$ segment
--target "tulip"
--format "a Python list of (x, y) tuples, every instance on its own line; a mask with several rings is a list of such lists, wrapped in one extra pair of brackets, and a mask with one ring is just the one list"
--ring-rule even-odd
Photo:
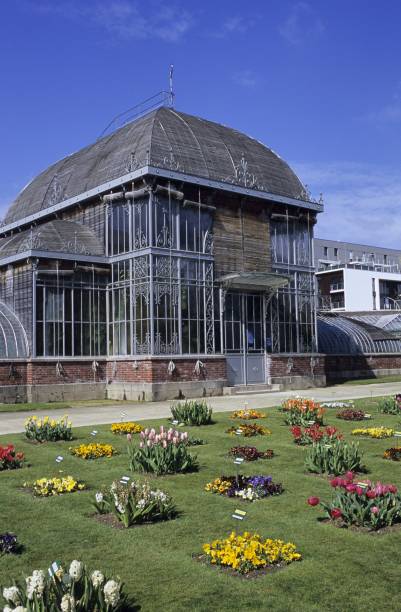
[(364, 489), (362, 487), (358, 486), (356, 486), (355, 491), (357, 494), (358, 495), (362, 495), (364, 493)]
[(320, 498), (318, 497), (313, 496), (308, 498), (307, 503), (311, 506), (315, 506), (319, 504), (320, 502)]
[(352, 471), (347, 471), (345, 475), (345, 478), (350, 482), (352, 482), (354, 477), (354, 475)]
[(335, 487), (339, 486), (339, 480), (341, 480), (337, 477), (333, 478), (330, 482), (330, 485), (335, 488)]
[(376, 494), (374, 490), (368, 490), (366, 494), (366, 496), (370, 499), (372, 499), (376, 497)]
[(162, 424), (160, 427), (160, 433), (163, 434), (164, 432), (164, 427)]
[(127, 436), (127, 441), (130, 442), (132, 441), (132, 437), (131, 433), (128, 433)]
[(371, 509), (372, 514), (373, 514), (377, 515), (379, 512), (379, 508), (377, 506), (373, 506)]
[(340, 518), (342, 515), (342, 514), (341, 510), (337, 508), (333, 508), (330, 512), (331, 517), (334, 519)]
[(388, 487), (388, 491), (391, 493), (397, 493), (397, 487), (394, 485), (389, 485)]
[(346, 491), (351, 493), (355, 492), (357, 488), (356, 485), (352, 484), (347, 484), (345, 487)]
[(163, 444), (162, 442), (163, 448), (167, 448), (167, 441), (165, 440), (163, 440)]
[(139, 445), (140, 448), (143, 448), (144, 447), (144, 443), (141, 441)]

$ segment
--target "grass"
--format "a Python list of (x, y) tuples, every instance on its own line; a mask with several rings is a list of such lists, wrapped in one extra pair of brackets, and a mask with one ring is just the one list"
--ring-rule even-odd
[(47, 410), (67, 410), (77, 408), (87, 408), (119, 404), (127, 406), (139, 403), (136, 401), (116, 400), (110, 399), (104, 399), (102, 400), (87, 400), (64, 402), (47, 402), (4, 404), (0, 404), (0, 413), (9, 412), (17, 412)]
[[(0, 473), (1, 531), (14, 531), (26, 548), (22, 555), (0, 557), (0, 584), (5, 586), (36, 568), (46, 569), (53, 560), (83, 559), (91, 567), (119, 575), (143, 612), (153, 612), (157, 609), (180, 611), (268, 610), (285, 612), (296, 606), (299, 611), (353, 612), (368, 609), (399, 610), (399, 576), (401, 531), (374, 536), (350, 531), (318, 522), (321, 511), (306, 504), (306, 498), (313, 494), (327, 499), (332, 492), (326, 479), (305, 474), (303, 463), (305, 449), (295, 445), (281, 413), (274, 407), (265, 410), (269, 417), (258, 422), (272, 429), (272, 436), (247, 439), (229, 436), (223, 432), (233, 423), (227, 414), (215, 414), (216, 424), (202, 427), (185, 427), (191, 435), (204, 438), (209, 444), (191, 449), (200, 459), (200, 472), (156, 478), (157, 486), (172, 494), (182, 515), (176, 520), (117, 531), (93, 520), (91, 502), (98, 487), (129, 473), (125, 451), (125, 439), (111, 434), (108, 426), (98, 426), (97, 442), (112, 442), (120, 452), (116, 457), (88, 462), (68, 454), (69, 442), (50, 443), (35, 447), (18, 434), (0, 438), (2, 444), (12, 442), (25, 453), (31, 467)], [(192, 560), (190, 555), (200, 552), (203, 543), (228, 535), (231, 529), (257, 531), (263, 535), (294, 542), (303, 556), (302, 562), (292, 564), (281, 571), (252, 580), (242, 580)], [(234, 473), (234, 465), (227, 455), (229, 448), (240, 443), (275, 449), (276, 458), (246, 464), (241, 471), (246, 474), (270, 474), (286, 488), (283, 495), (249, 504), (204, 492), (204, 484), (217, 476)], [(50, 499), (35, 499), (19, 488), (24, 481), (58, 474), (59, 469), (86, 482), (91, 490)], [(394, 443), (394, 439), (380, 440), (362, 439), (360, 443), (371, 479), (394, 483), (401, 488), (401, 465), (381, 458), (383, 451)], [(356, 400), (355, 405), (373, 414), (371, 425), (398, 425), (400, 418), (377, 414), (377, 400)], [(341, 421), (335, 418), (335, 409), (327, 410), (327, 422), (335, 425), (346, 434), (361, 424)], [(94, 427), (75, 428), (75, 444), (93, 441), (90, 432)], [(237, 506), (248, 511), (243, 524), (230, 516)], [(63, 464), (55, 464), (55, 457), (60, 454), (64, 456)], [(165, 420), (152, 421), (152, 425), (167, 424)]]
[(370, 378), (362, 378), (347, 380), (339, 382), (335, 382), (331, 383), (331, 386), (344, 385), (350, 386), (359, 385), (365, 385), (386, 383), (401, 382), (401, 375), (391, 375), (387, 376), (382, 376)]

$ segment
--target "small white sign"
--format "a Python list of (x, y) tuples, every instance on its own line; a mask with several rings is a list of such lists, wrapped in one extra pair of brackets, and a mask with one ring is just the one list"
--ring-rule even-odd
[(234, 460), (234, 464), (240, 465), (244, 462), (244, 458), (238, 457), (237, 456)]
[(123, 476), (120, 480), (120, 483), (123, 484), (128, 484), (128, 483), (130, 479), (131, 478), (127, 476)]
[(315, 422), (313, 419), (312, 421), (308, 421), (307, 424), (310, 425), (314, 425), (315, 423)]
[(399, 431), (395, 431), (394, 433), (394, 437), (401, 437), (401, 432)]
[(93, 430), (91, 433), (92, 436), (96, 436), (98, 432), (97, 430)]
[(242, 435), (242, 431), (241, 429), (237, 429), (235, 432), (236, 435)]
[(234, 513), (232, 514), (232, 518), (234, 518), (238, 520), (243, 520), (245, 517), (247, 513), (246, 512), (239, 509), (236, 509)]
[(358, 484), (356, 485), (362, 488), (367, 488), (368, 486), (368, 484), (366, 483), (360, 482), (355, 483)]
[(365, 418), (369, 419), (371, 418), (371, 414), (369, 413), (365, 413), (364, 416)]
[(177, 420), (173, 420), (172, 423), (174, 425), (178, 425), (179, 421)]
[(56, 457), (56, 461), (57, 463), (61, 463), (63, 460), (64, 459), (63, 456), (60, 455)]
[(53, 577), (57, 571), (58, 571), (59, 567), (57, 563), (58, 562), (53, 562), (49, 568), (48, 567), (48, 572), (51, 578), (52, 577)]

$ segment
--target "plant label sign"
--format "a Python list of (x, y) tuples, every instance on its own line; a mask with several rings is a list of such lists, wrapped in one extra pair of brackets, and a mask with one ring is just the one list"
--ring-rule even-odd
[(238, 457), (237, 456), (234, 460), (234, 464), (239, 465), (240, 465), (244, 462), (244, 458)]
[(50, 577), (53, 577), (59, 569), (60, 567), (59, 563), (55, 561), (51, 565), (48, 569), (48, 574), (49, 572)]
[(178, 425), (179, 421), (178, 420), (175, 420), (171, 421), (173, 425)]
[(234, 518), (238, 520), (243, 520), (245, 517), (247, 513), (246, 511), (243, 511), (239, 509), (236, 509), (234, 513), (232, 514), (232, 518)]
[(56, 457), (56, 461), (57, 463), (61, 463), (63, 460), (64, 459), (63, 456), (60, 455)]
[(370, 419), (371, 418), (371, 414), (369, 413), (365, 413), (364, 416), (366, 419)]
[(394, 437), (401, 437), (401, 431), (394, 431)]
[(93, 430), (91, 433), (92, 436), (96, 436), (98, 432), (97, 430)]
[(120, 480), (120, 483), (123, 484), (128, 484), (128, 483), (130, 479), (131, 478), (127, 476), (123, 476)]
[(309, 421), (306, 423), (309, 425), (314, 425), (315, 423), (315, 421), (313, 420)]
[(355, 483), (358, 484), (356, 485), (362, 488), (367, 488), (368, 486), (368, 484), (366, 483), (360, 482)]
[(127, 416), (125, 412), (121, 412), (120, 417), (121, 415), (121, 420), (123, 420), (123, 418)]
[(235, 432), (236, 435), (242, 435), (242, 431), (241, 429), (237, 429)]

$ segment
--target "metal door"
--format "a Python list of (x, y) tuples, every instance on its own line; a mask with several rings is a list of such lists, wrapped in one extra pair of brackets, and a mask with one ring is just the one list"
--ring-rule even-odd
[(247, 294), (230, 292), (226, 294), (225, 307), (224, 335), (227, 364), (227, 377), (230, 385), (265, 383), (265, 377), (264, 323), (262, 294)]

